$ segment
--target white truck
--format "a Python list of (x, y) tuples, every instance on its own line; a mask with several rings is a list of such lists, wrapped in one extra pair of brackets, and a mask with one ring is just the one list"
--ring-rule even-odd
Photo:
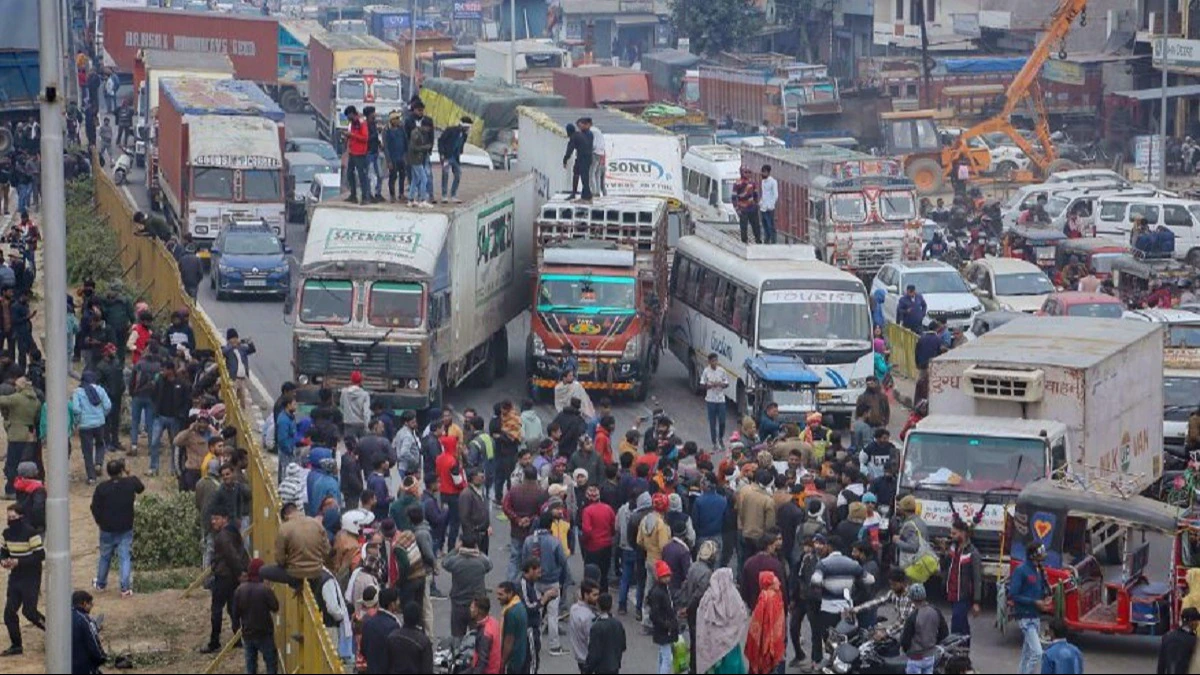
[(285, 312), (293, 316), (293, 370), (302, 401), (315, 401), (319, 387), (345, 387), (353, 370), (363, 373), (363, 386), (388, 408), (419, 410), (440, 406), (445, 392), (472, 377), (483, 387), (507, 371), (509, 349), (506, 325), (528, 307), (533, 254), (534, 193), (531, 175), (464, 168), (459, 204), (420, 209), (390, 204), (364, 205), (321, 203), (313, 212), (294, 302), (285, 303)]
[[(929, 415), (907, 434), (901, 458), (897, 497), (914, 494), (931, 538), (948, 537), (954, 510), (969, 523), (983, 510), (972, 538), (983, 555), (985, 575), (994, 579), (1002, 567), (1012, 531), (1006, 530), (1008, 507), (1025, 484), (1050, 475), (1076, 477), (1094, 492), (1138, 494), (1162, 476), (1163, 329), (1155, 324), (1112, 319), (1057, 317), (1014, 321), (932, 360), (929, 369)], [(1105, 553), (1113, 556), (1120, 547), (1109, 545)]]
[(518, 134), (520, 141), (520, 168), (533, 171), (539, 203), (571, 189), (573, 157), (567, 168), (562, 168), (567, 146), (566, 125), (584, 117), (591, 117), (594, 127), (602, 132), (606, 148), (605, 184), (609, 196), (666, 198), (676, 204), (682, 203), (682, 173), (683, 139), (669, 131), (621, 112), (605, 109), (519, 107), (518, 112)]
[(498, 79), (506, 83), (519, 85), (543, 93), (553, 93), (553, 70), (560, 68), (571, 68), (573, 64), (570, 52), (547, 39), (522, 39), (516, 41), (516, 82), (512, 82), (513, 68), (512, 62), (513, 54), (512, 43), (508, 41), (475, 42), (475, 54), (476, 77)]

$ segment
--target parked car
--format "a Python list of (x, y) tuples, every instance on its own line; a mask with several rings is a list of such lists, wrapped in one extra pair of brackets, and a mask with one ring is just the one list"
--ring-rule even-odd
[(283, 244), (265, 222), (236, 221), (221, 230), (211, 249), (212, 263), (209, 286), (215, 291), (219, 301), (232, 294), (269, 294), (287, 297), (290, 292), (290, 261), (291, 249)]
[(287, 164), (289, 184), (286, 194), (287, 218), (289, 222), (298, 222), (304, 217), (306, 196), (309, 194), (314, 176), (321, 174), (330, 174), (337, 175), (340, 183), (340, 162), (328, 160), (312, 152), (290, 152), (285, 155)]
[(1040, 316), (1071, 316), (1121, 319), (1124, 311), (1124, 304), (1115, 297), (1105, 294), (1074, 291), (1066, 291), (1053, 294), (1047, 298), (1041, 309), (1036, 314)]
[(285, 152), (310, 152), (319, 156), (328, 161), (340, 162), (340, 157), (334, 147), (328, 142), (319, 138), (310, 137), (287, 138), (285, 145)]
[(1047, 276), (1033, 263), (1015, 258), (988, 257), (972, 262), (964, 272), (964, 276), (985, 307), (990, 310), (1005, 310), (1032, 313), (1040, 310), (1048, 296), (1055, 292), (1055, 288)]
[(311, 223), (312, 214), (316, 206), (324, 201), (329, 201), (336, 198), (340, 195), (342, 188), (341, 175), (326, 172), (325, 174), (316, 174), (311, 182), (309, 191), (306, 195), (304, 204), (305, 212), (304, 220), (306, 231)]
[(876, 275), (871, 284), (871, 295), (875, 294), (876, 290), (882, 290), (886, 293), (883, 308), (885, 321), (895, 323), (897, 305), (907, 286), (913, 285), (924, 298), (927, 305), (927, 317), (946, 324), (950, 328), (966, 328), (970, 326), (975, 316), (983, 310), (983, 306), (954, 267), (942, 261), (914, 261), (891, 263), (883, 266)]
[(1030, 316), (1021, 312), (999, 310), (983, 312), (976, 316), (970, 328), (963, 335), (969, 341), (977, 338), (1013, 320)]

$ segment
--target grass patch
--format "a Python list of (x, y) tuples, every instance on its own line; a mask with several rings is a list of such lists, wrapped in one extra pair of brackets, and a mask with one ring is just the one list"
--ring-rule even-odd
[(150, 594), (165, 590), (185, 590), (200, 574), (202, 570), (198, 567), (177, 568), (139, 572), (133, 577), (133, 590), (138, 594)]

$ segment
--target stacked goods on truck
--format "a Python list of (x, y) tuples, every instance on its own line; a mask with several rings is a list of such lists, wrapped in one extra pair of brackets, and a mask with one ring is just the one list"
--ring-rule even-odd
[[(40, 80), (39, 60), (38, 9), (36, 0), (21, 0), (5, 4), (6, 15), (4, 21), (0, 22), (0, 122), (16, 118), (24, 119), (37, 113), (39, 104)], [(0, 157), (6, 154), (13, 148), (14, 140), (9, 125), (0, 125)]]
[(915, 495), (930, 538), (949, 536), (954, 510), (969, 523), (982, 511), (972, 539), (983, 555), (985, 575), (995, 578), (1004, 566), (1002, 542), (1012, 543), (1004, 508), (1025, 485), (1040, 478), (1064, 474), (1079, 477), (1090, 491), (1138, 494), (1162, 476), (1163, 339), (1161, 326), (1137, 321), (1072, 317), (1018, 319), (933, 359), (929, 366), (929, 413), (907, 435), (900, 463), (899, 496)]
[(545, 200), (556, 194), (571, 191), (572, 166), (563, 169), (563, 159), (567, 145), (566, 125), (584, 117), (591, 117), (595, 128), (601, 130), (606, 146), (605, 183), (608, 195), (617, 196), (658, 197), (682, 203), (682, 166), (683, 142), (680, 136), (616, 110), (576, 108), (519, 108), (519, 136), (524, 150), (521, 155), (521, 168), (534, 171), (539, 199)]
[(771, 165), (773, 175), (779, 183), (779, 199), (775, 212), (775, 224), (778, 234), (784, 239), (812, 244), (822, 260), (865, 277), (872, 275), (887, 263), (920, 259), (922, 248), (915, 187), (905, 176), (898, 161), (829, 145), (798, 148), (761, 147), (742, 149), (742, 165), (757, 173), (766, 165)]
[[(680, 50), (660, 50), (641, 55), (641, 68), (650, 75), (654, 100), (672, 102), (688, 106), (696, 106), (699, 102), (698, 75), (698, 66), (701, 60), (699, 56)], [(696, 76), (692, 79), (689, 74)]]
[(104, 25), (103, 48), (107, 58), (120, 72), (133, 73), (139, 50), (151, 50), (197, 54), (222, 54), (231, 58), (237, 78), (258, 83), (280, 103), (288, 103), (288, 112), (301, 112), (304, 108), (303, 84), (290, 79), (290, 68), (280, 72), (280, 32), (286, 32), (277, 18), (254, 15), (182, 11), (167, 9), (106, 7), (102, 13)]
[(386, 120), (391, 111), (405, 112), (406, 107), (402, 89), (399, 56), (395, 48), (372, 36), (323, 33), (312, 36), (309, 45), (309, 59), (310, 77), (309, 97), (316, 118), (318, 135), (340, 149), (350, 124), (344, 113), (346, 107), (352, 105), (360, 112), (367, 106), (374, 106), (378, 119)]
[(179, 232), (189, 234), (199, 245), (210, 246), (224, 224), (233, 220), (265, 222), (281, 240), (286, 236), (283, 157), (285, 137), (284, 113), (255, 83), (239, 80), (167, 79), (160, 80), (157, 145), (158, 157), (157, 171), (165, 216)]
[(573, 65), (570, 52), (556, 45), (552, 40), (540, 39), (516, 40), (516, 83), (512, 82), (512, 45), (509, 41), (495, 42), (479, 42), (475, 43), (478, 76), (498, 79), (510, 84), (516, 84), (543, 93), (551, 93), (553, 89), (553, 70), (560, 68), (569, 68)]
[(557, 197), (543, 205), (536, 223), (537, 271), (527, 352), (527, 376), (534, 391), (550, 392), (560, 378), (563, 347), (570, 344), (578, 361), (577, 375), (585, 389), (646, 399), (651, 376), (656, 372), (660, 361), (667, 296), (667, 260), (668, 212), (666, 200), (655, 198), (598, 197), (590, 204), (579, 204)]
[(446, 392), (470, 379), (485, 387), (507, 372), (509, 348), (506, 325), (528, 307), (528, 270), (532, 267), (534, 210), (532, 177), (465, 167), (458, 204), (418, 209), (389, 204), (361, 205), (325, 202), (314, 209), (300, 272), (293, 330), (293, 365), (302, 400), (315, 401), (320, 387), (345, 387), (353, 371), (360, 371), (373, 399), (392, 409), (440, 408)]
[(524, 87), (509, 85), (497, 79), (476, 79), (465, 81), (434, 77), (424, 82), (420, 94), (426, 106), (426, 114), (432, 118), (437, 127), (442, 128), (456, 124), (464, 115), (474, 119), (466, 142), (487, 149), (496, 166), (503, 167), (518, 156), (517, 132), (518, 124), (518, 108), (522, 106), (535, 106), (541, 108), (560, 107), (565, 105), (563, 97), (552, 94), (540, 94)]
[[(235, 78), (232, 62), (227, 55), (219, 54), (201, 54), (142, 50), (134, 76), (135, 102), (134, 130), (135, 134), (134, 158), (139, 166), (144, 165), (159, 101), (160, 83), (163, 78), (188, 78), (222, 80)], [(154, 171), (148, 171), (147, 178), (152, 175)]]
[(639, 110), (651, 101), (649, 76), (643, 72), (627, 68), (600, 66), (583, 66), (569, 69), (556, 69), (553, 73), (553, 84), (554, 92), (565, 97), (567, 106), (575, 108), (593, 108), (605, 106), (623, 109), (631, 107)]
[(700, 107), (714, 120), (731, 120), (736, 124), (756, 130), (765, 123), (768, 127), (797, 129), (816, 128), (843, 112), (836, 79), (829, 77), (827, 66), (800, 62), (791, 57), (777, 54), (722, 54), (716, 64), (702, 64), (699, 68)]

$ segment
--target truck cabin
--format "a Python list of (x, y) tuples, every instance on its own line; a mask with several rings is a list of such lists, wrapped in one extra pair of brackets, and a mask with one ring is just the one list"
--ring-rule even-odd
[[(233, 205), (274, 204), (283, 202), (285, 179), (277, 123), (263, 118), (216, 115), (188, 116), (186, 121), (189, 127), (189, 141), (184, 191), (191, 203), (213, 202)], [(220, 225), (221, 215), (207, 215), (197, 212), (192, 220), (192, 233), (201, 238), (214, 236)], [(283, 226), (272, 218), (271, 227)]]
[(550, 329), (547, 342), (550, 349), (560, 350), (564, 344), (571, 343), (577, 352), (591, 346), (597, 351), (605, 351), (607, 343), (614, 349), (622, 347), (625, 333), (632, 327), (633, 320), (648, 301), (647, 292), (638, 282), (634, 252), (615, 243), (578, 240), (545, 250), (537, 283), (535, 308)]
[[(382, 104), (392, 106), (403, 104), (401, 83), (399, 73), (395, 71), (366, 68), (357, 68), (339, 72), (336, 83), (336, 100), (341, 101), (358, 101), (368, 105), (377, 105)], [(345, 127), (349, 125), (339, 108), (339, 118)]]
[(800, 64), (789, 69), (788, 77), (783, 84), (781, 93), (783, 104), (788, 116), (787, 127), (794, 129), (799, 128), (801, 119), (814, 116), (841, 114), (842, 108), (837, 83), (835, 79), (829, 77), (827, 67), (822, 65)]

